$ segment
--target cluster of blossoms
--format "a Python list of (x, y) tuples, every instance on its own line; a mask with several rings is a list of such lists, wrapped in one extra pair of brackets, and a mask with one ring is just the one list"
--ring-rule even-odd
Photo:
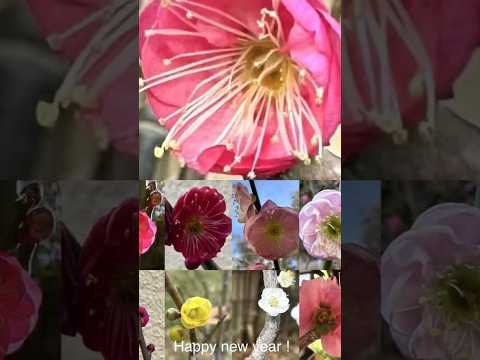
[[(298, 215), (296, 211), (289, 207), (282, 207), (278, 206), (271, 200), (266, 201), (259, 212), (255, 206), (255, 199), (242, 184), (235, 184), (235, 196), (239, 206), (238, 213), (238, 222), (245, 223), (244, 230), (244, 237), (253, 248), (258, 256), (271, 260), (276, 260), (288, 256), (298, 248), (298, 233), (299, 228)], [(260, 268), (261, 264), (257, 267)]]
[(333, 260), (341, 258), (341, 192), (334, 190), (323, 190), (314, 196), (314, 198), (303, 207), (299, 213), (300, 231), (300, 237), (306, 250), (311, 256), (325, 260)]
[(127, 0), (70, 1), (54, 0), (28, 0), (27, 2), (34, 17), (38, 22), (51, 48), (65, 57), (72, 63), (62, 83), (51, 102), (40, 101), (37, 106), (37, 119), (40, 125), (51, 127), (58, 121), (63, 111), (74, 109), (76, 115), (91, 124), (100, 147), (111, 144), (119, 151), (129, 154), (136, 155), (138, 151), (138, 98), (131, 96), (131, 87), (135, 86), (138, 70), (136, 61), (138, 48), (136, 40), (138, 20), (138, 4)]
[(198, 268), (201, 264), (214, 258), (225, 244), (226, 238), (230, 235), (232, 228), (232, 220), (225, 214), (226, 210), (226, 203), (223, 195), (213, 188), (206, 186), (198, 188), (193, 188), (181, 196), (177, 201), (173, 208), (167, 200), (165, 203), (165, 222), (167, 235), (165, 245), (172, 245), (176, 251), (181, 252), (185, 259), (186, 268), (193, 269)]
[(390, 326), (391, 335), (406, 358), (437, 359), (448, 359), (452, 358), (465, 359), (478, 357), (478, 347), (480, 343), (478, 328), (480, 316), (480, 239), (478, 235), (480, 231), (480, 209), (465, 204), (447, 203), (430, 208), (418, 217), (410, 230), (405, 232), (392, 242), (382, 256), (381, 269), (381, 309), (383, 317)]
[(140, 14), (140, 61), (143, 77), (140, 81), (140, 92), (146, 92), (151, 106), (162, 125), (170, 130), (164, 142), (155, 152), (160, 157), (167, 150), (171, 150), (182, 163), (203, 173), (220, 172), (245, 175), (252, 179), (258, 176), (265, 177), (288, 169), (298, 160), (311, 164), (311, 157), (319, 158), (340, 122), (340, 25), (331, 17), (323, 0), (252, 0), (242, 3), (220, 0), (164, 0), (150, 2)]
[(306, 280), (301, 283), (300, 290), (300, 343), (306, 346), (320, 339), (323, 350), (330, 356), (337, 357), (341, 357), (341, 291), (340, 287), (335, 279), (316, 278), (312, 280)]

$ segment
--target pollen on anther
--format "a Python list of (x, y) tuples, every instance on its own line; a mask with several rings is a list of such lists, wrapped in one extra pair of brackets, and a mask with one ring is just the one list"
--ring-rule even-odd
[(169, 59), (164, 59), (163, 62), (164, 65), (167, 66), (171, 65), (172, 61)]
[(154, 156), (157, 158), (162, 158), (164, 154), (165, 150), (164, 151), (164, 147), (156, 146), (154, 149)]
[(247, 175), (248, 178), (251, 179), (255, 179), (256, 177), (256, 175), (254, 171), (250, 171)]

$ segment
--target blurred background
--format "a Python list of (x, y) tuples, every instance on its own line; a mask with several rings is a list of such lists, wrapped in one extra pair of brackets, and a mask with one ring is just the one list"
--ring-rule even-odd
[[(46, 18), (39, 16), (33, 16), (32, 8), (28, 6), (34, 3), (41, 7), (41, 2), (26, 0), (0, 0), (0, 108), (0, 177), (6, 179), (24, 178), (61, 179), (71, 178), (120, 179), (138, 179), (138, 166), (137, 145), (125, 145), (126, 150), (119, 151), (117, 147), (112, 146), (112, 137), (125, 136), (124, 140), (116, 138), (119, 142), (138, 138), (137, 115), (137, 78), (124, 77), (118, 82), (111, 84), (108, 91), (113, 94), (124, 88), (130, 88), (122, 93), (123, 114), (133, 111), (136, 116), (126, 115), (121, 119), (105, 112), (95, 119), (95, 127), (86, 119), (89, 115), (74, 106), (70, 106), (61, 112), (60, 117), (53, 128), (40, 126), (35, 113), (39, 100), (51, 101), (68, 72), (71, 63), (61, 51), (55, 52), (48, 45), (40, 29), (73, 26), (75, 22), (65, 25), (72, 16), (72, 12), (88, 15), (97, 9), (97, 5), (87, 4), (72, 4), (61, 1), (49, 1), (43, 12), (52, 15)], [(116, 123), (119, 128), (127, 125), (129, 134), (119, 135)], [(127, 55), (122, 61), (136, 63), (136, 56), (130, 59)], [(77, 51), (81, 51), (85, 43), (80, 43)], [(110, 128), (106, 131), (107, 123)]]

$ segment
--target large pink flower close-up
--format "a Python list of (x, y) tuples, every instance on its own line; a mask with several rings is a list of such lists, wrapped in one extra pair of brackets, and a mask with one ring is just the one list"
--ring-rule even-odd
[(268, 200), (262, 207), (258, 214), (249, 217), (245, 224), (244, 231), (244, 237), (254, 249), (256, 254), (270, 260), (275, 260), (289, 256), (298, 248), (298, 214), (293, 208), (277, 206), (273, 201)]
[(39, 309), (42, 301), (42, 295), (41, 290), (28, 273), (24, 271), (19, 262), (14, 257), (0, 252), (0, 359), (2, 359), (7, 355), (17, 351), (32, 332), (37, 322)]
[(176, 251), (181, 252), (189, 269), (193, 269), (201, 265), (201, 263), (211, 260), (220, 252), (225, 243), (227, 237), (231, 234), (232, 226), (232, 219), (225, 214), (226, 210), (226, 203), (222, 194), (215, 189), (207, 186), (197, 188), (192, 188), (178, 199), (172, 210), (166, 211), (166, 227), (168, 232), (166, 245), (173, 245)]
[(140, 211), (138, 216), (139, 220), (139, 254), (141, 255), (147, 252), (154, 243), (157, 229), (155, 222), (151, 220), (147, 213)]
[(50, 127), (55, 125), (64, 109), (72, 108), (83, 125), (87, 119), (86, 127), (98, 140), (100, 148), (110, 143), (118, 151), (133, 155), (138, 154), (138, 98), (131, 96), (132, 88), (137, 85), (138, 71), (136, 60), (138, 48), (136, 36), (138, 20), (138, 4), (134, 2), (102, 0), (88, 1), (38, 0), (27, 0), (30, 10), (51, 48), (69, 61), (72, 65), (52, 101), (42, 100), (37, 107), (37, 120), (41, 125)]
[(300, 337), (306, 337), (312, 342), (317, 339), (321, 339), (322, 345), (325, 351), (330, 355), (336, 357), (341, 357), (341, 289), (335, 279), (329, 280), (321, 278), (310, 280), (306, 280), (301, 283), (300, 290), (300, 316), (299, 333)]
[(326, 260), (341, 259), (341, 193), (336, 190), (323, 190), (314, 196), (314, 198), (303, 207), (299, 213), (300, 233), (300, 237), (306, 250), (311, 256)]
[(312, 157), (319, 157), (340, 123), (340, 109), (341, 93), (340, 25), (330, 14), (322, 0), (251, 0), (240, 2), (221, 0), (165, 0), (150, 2), (140, 14), (140, 62), (143, 75), (140, 92), (146, 92), (151, 107), (159, 121), (170, 131), (163, 144), (155, 152), (161, 157), (165, 150), (171, 150), (180, 161), (202, 173), (215, 172), (238, 174), (251, 178), (268, 176), (288, 169), (299, 160), (309, 165)]
[[(430, 131), (435, 130), (435, 108), (437, 99), (444, 99), (452, 96), (452, 86), (470, 59), (474, 50), (480, 43), (480, 3), (476, 0), (467, 0), (460, 2), (453, 2), (448, 0), (428, 1), (407, 0), (395, 1), (388, 0), (380, 2), (369, 0), (364, 2), (354, 1), (343, 1), (342, 16), (345, 21), (352, 24), (344, 34), (346, 47), (343, 55), (345, 68), (343, 78), (345, 95), (350, 99), (344, 103), (342, 114), (344, 125), (342, 129), (343, 138), (342, 151), (343, 160), (348, 159), (362, 151), (382, 133), (393, 134), (417, 126), (423, 121)], [(374, 32), (379, 34), (377, 40), (371, 36), (367, 26), (374, 27)], [(383, 75), (378, 77), (380, 63)], [(380, 25), (381, 21), (388, 25)], [(368, 56), (366, 49), (370, 49)]]
[(418, 217), (410, 230), (405, 232), (392, 242), (382, 256), (381, 271), (381, 290), (382, 298), (381, 309), (383, 317), (389, 325), (393, 337), (404, 356), (411, 359), (441, 360), (446, 359), (477, 358), (480, 344), (480, 334), (478, 330), (480, 301), (480, 210), (465, 204), (447, 203), (432, 207)]

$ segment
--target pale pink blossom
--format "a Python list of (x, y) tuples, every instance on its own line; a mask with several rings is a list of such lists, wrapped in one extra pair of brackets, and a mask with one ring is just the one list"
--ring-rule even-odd
[(253, 247), (255, 251), (258, 255), (270, 260), (274, 260), (288, 256), (296, 250), (298, 246), (298, 213), (291, 208), (287, 207), (279, 207), (273, 201), (268, 200), (262, 207), (258, 214), (249, 218), (245, 224), (244, 233), (245, 238)]
[(336, 190), (324, 190), (316, 194), (313, 199), (302, 208), (299, 214), (300, 230), (300, 237), (307, 252), (312, 256), (326, 260), (341, 259), (341, 193)]
[(257, 176), (265, 177), (289, 168), (299, 159), (309, 165), (311, 156), (320, 158), (323, 146), (327, 145), (340, 122), (340, 25), (330, 15), (322, 0), (250, 0), (241, 2), (222, 0), (164, 0), (152, 2), (142, 10), (140, 18), (140, 58), (143, 76), (140, 92), (146, 92), (152, 109), (169, 133), (162, 146), (156, 149), (156, 156), (162, 156), (165, 150), (171, 150), (181, 162), (201, 172), (222, 172), (243, 175), (253, 178)]
[(430, 208), (418, 217), (411, 229), (401, 235), (389, 245), (382, 257), (381, 270), (382, 315), (389, 325), (393, 338), (404, 355), (409, 358), (432, 360), (477, 358), (480, 344), (480, 335), (478, 328), (480, 301), (480, 210), (464, 204), (447, 203)]

